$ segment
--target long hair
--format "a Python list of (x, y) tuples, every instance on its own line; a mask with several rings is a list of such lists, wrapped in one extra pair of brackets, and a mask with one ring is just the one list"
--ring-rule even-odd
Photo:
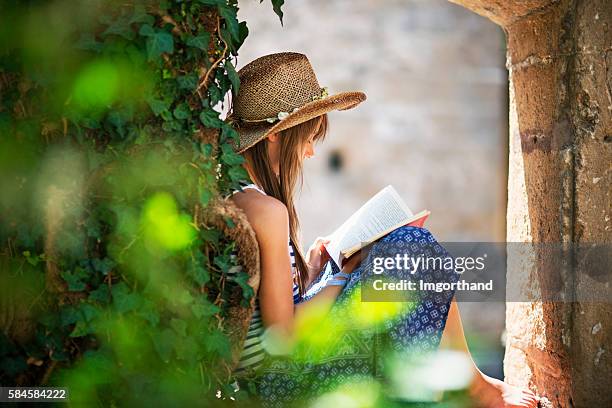
[(279, 169), (281, 177), (277, 178), (270, 163), (266, 139), (257, 143), (252, 147), (246, 150), (243, 154), (261, 188), (269, 195), (281, 201), (287, 207), (289, 216), (290, 240), (294, 249), (294, 254), (297, 270), (297, 282), (300, 293), (304, 294), (308, 277), (308, 270), (298, 239), (300, 225), (294, 202), (294, 191), (299, 181), (300, 188), (303, 183), (303, 150), (310, 136), (314, 134), (313, 143), (324, 140), (328, 129), (328, 122), (327, 113), (280, 132), (280, 164)]

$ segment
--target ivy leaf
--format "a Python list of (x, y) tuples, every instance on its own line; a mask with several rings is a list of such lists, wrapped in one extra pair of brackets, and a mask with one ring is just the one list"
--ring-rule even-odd
[(234, 42), (240, 42), (240, 30), (239, 23), (237, 17), (237, 13), (235, 8), (224, 5), (219, 5), (218, 10), (219, 14), (224, 20), (231, 36), (232, 36)]
[(142, 25), (139, 31), (139, 35), (147, 37), (150, 37), (155, 35), (155, 31), (152, 26), (148, 24), (143, 24), (145, 25)]
[(133, 13), (130, 19), (130, 24), (137, 23), (143, 23), (152, 24), (155, 22), (155, 18), (151, 15), (147, 13), (145, 7), (142, 5), (135, 5)]
[(208, 270), (199, 263), (192, 263), (190, 268), (188, 270), (189, 274), (194, 280), (200, 286), (204, 285), (210, 281), (210, 276)]
[(92, 261), (93, 268), (104, 275), (107, 275), (116, 265), (116, 263), (111, 259), (107, 257), (103, 258), (105, 259), (94, 258)]
[(214, 259), (213, 263), (218, 266), (221, 270), (222, 272), (227, 273), (228, 271), (231, 267), (231, 263), (229, 257), (230, 256), (222, 255), (216, 255)]
[(280, 20), (281, 24), (282, 27), (283, 23), (283, 12), (281, 9), (284, 4), (284, 0), (271, 0), (271, 2), (273, 6), (273, 11), (276, 13)]
[(96, 289), (90, 292), (88, 299), (92, 301), (98, 302), (104, 304), (108, 303), (110, 300), (110, 291), (107, 285), (103, 284)]
[(223, 93), (220, 88), (213, 83), (211, 83), (208, 87), (208, 92), (210, 96), (210, 101), (212, 107), (223, 99)]
[(151, 336), (155, 348), (157, 352), (161, 358), (164, 362), (169, 362), (171, 357), (176, 336), (168, 327), (162, 331)]
[(248, 175), (248, 174), (245, 169), (241, 166), (232, 166), (228, 171), (228, 175), (232, 181), (238, 181), (247, 179)]
[(191, 309), (194, 316), (199, 319), (212, 316), (220, 311), (219, 307), (205, 300), (205, 302), (192, 305)]
[(227, 142), (228, 140), (232, 142), (238, 142), (239, 138), (238, 132), (234, 129), (228, 124), (225, 124), (222, 129), (222, 139), (221, 137), (222, 142)]
[(180, 76), (176, 78), (179, 89), (190, 90), (188, 91), (193, 91), (195, 90), (197, 86), (198, 80), (197, 76), (193, 74), (188, 75)]
[(112, 287), (112, 291), (113, 303), (117, 312), (121, 313), (125, 313), (134, 310), (138, 308), (142, 302), (142, 296), (137, 293), (130, 293), (128, 286), (124, 282), (120, 282), (122, 283), (117, 284)]
[(78, 267), (73, 271), (64, 271), (60, 272), (61, 277), (65, 280), (68, 286), (68, 290), (73, 291), (82, 291), (86, 288), (86, 284), (83, 280), (87, 278), (88, 272), (83, 268)]
[(170, 33), (163, 31), (159, 31), (147, 37), (146, 45), (148, 60), (151, 61), (158, 59), (163, 53), (173, 53), (174, 49), (174, 43), (172, 35)]
[(114, 21), (110, 25), (102, 34), (103, 36), (112, 35), (117, 35), (122, 37), (128, 40), (132, 40), (134, 37), (134, 32), (131, 27), (129, 18), (126, 16), (121, 16)]
[(202, 206), (206, 206), (210, 201), (212, 199), (213, 195), (209, 188), (201, 187), (203, 188), (199, 188), (199, 193), (200, 203)]
[(232, 91), (235, 96), (237, 94), (239, 90), (240, 82), (239, 78), (234, 66), (231, 61), (227, 60), (224, 66), (227, 71), (227, 73), (232, 85)]
[(198, 2), (204, 5), (209, 6), (222, 6), (226, 4), (226, 0), (198, 0)]
[(92, 331), (91, 330), (88, 323), (84, 321), (78, 321), (71, 333), (68, 335), (71, 337), (81, 337), (86, 335), (90, 333)]
[(60, 315), (60, 321), (62, 326), (65, 326), (76, 323), (78, 320), (82, 319), (81, 313), (75, 307), (70, 306), (62, 308)]
[(244, 158), (239, 154), (237, 154), (231, 145), (226, 143), (226, 144), (221, 145), (222, 154), (221, 155), (221, 161), (226, 164), (231, 166), (238, 165), (242, 164), (244, 162)]
[(199, 117), (201, 121), (206, 127), (213, 128), (221, 128), (224, 122), (219, 119), (219, 113), (211, 109), (205, 109), (200, 113)]
[(206, 338), (206, 349), (211, 353), (215, 352), (219, 353), (223, 357), (227, 357), (230, 355), (230, 351), (229, 342), (226, 336), (224, 336), (221, 332), (217, 331), (212, 331)]
[(254, 291), (252, 287), (248, 284), (249, 276), (247, 272), (242, 271), (231, 277), (230, 279), (234, 281), (239, 284), (243, 291), (243, 297), (248, 300), (254, 296)]
[(155, 115), (158, 116), (162, 113), (168, 109), (170, 104), (162, 100), (151, 98), (152, 99), (147, 99), (147, 104), (148, 102), (149, 106)]
[(197, 48), (203, 51), (207, 51), (208, 50), (208, 46), (210, 39), (210, 34), (205, 32), (202, 33), (196, 36), (192, 36), (187, 39), (186, 44), (188, 46), (192, 47)]
[(155, 307), (155, 304), (149, 300), (145, 300), (142, 307), (138, 310), (137, 314), (150, 323), (154, 327), (158, 325), (160, 320), (159, 314)]
[(191, 116), (190, 110), (187, 104), (185, 103), (181, 103), (174, 109), (173, 113), (175, 118), (181, 120), (182, 120), (186, 119)]

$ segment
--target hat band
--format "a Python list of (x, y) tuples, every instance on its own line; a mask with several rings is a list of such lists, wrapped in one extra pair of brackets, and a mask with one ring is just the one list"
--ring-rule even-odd
[[(271, 117), (262, 119), (250, 120), (241, 118), (237, 118), (239, 121), (247, 123), (261, 123), (265, 122), (270, 123), (274, 123), (278, 121), (281, 121), (287, 117), (292, 113), (297, 111), (302, 107), (297, 107), (290, 112), (280, 111), (275, 117)], [(328, 87), (324, 87), (320, 89), (320, 95), (315, 95), (311, 97), (311, 101), (315, 101), (323, 99), (329, 96)]]

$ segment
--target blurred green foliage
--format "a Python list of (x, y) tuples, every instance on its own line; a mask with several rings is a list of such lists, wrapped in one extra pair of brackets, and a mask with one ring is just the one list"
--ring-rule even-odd
[[(243, 271), (231, 280), (225, 275), (236, 262), (230, 254), (235, 245), (218, 230), (197, 225), (194, 208), (205, 207), (215, 198), (232, 190), (247, 178), (240, 156), (231, 149), (238, 134), (218, 116), (228, 94), (240, 88), (234, 60), (248, 33), (247, 24), (237, 19), (237, 0), (145, 0), (128, 1), (14, 0), (0, 3), (0, 325), (0, 382), (4, 385), (29, 385), (52, 384), (70, 387), (72, 401), (96, 405), (176, 405), (180, 403), (220, 404), (215, 394), (227, 381), (222, 362), (230, 358), (230, 346), (223, 330), (227, 312), (226, 292), (238, 289), (245, 302), (254, 295)], [(283, 0), (271, 3), (280, 18)]]

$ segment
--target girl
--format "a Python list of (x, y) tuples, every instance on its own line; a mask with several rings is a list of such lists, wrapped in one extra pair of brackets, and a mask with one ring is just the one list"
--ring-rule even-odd
[[(283, 406), (296, 400), (316, 395), (326, 386), (354, 375), (377, 376), (377, 364), (372, 357), (379, 347), (380, 337), (367, 330), (354, 330), (347, 336), (350, 352), (311, 364), (305, 363), (298, 373), (289, 371), (290, 363), (267, 363), (271, 359), (263, 343), (265, 338), (282, 338), (290, 343), (295, 334), (295, 323), (314, 309), (325, 311), (340, 318), (341, 305), (350, 302), (352, 292), (356, 290), (363, 265), (359, 252), (346, 260), (340, 271), (324, 250), (325, 240), (319, 237), (303, 255), (298, 242), (299, 223), (295, 208), (293, 194), (301, 174), (303, 160), (314, 156), (314, 145), (326, 137), (328, 122), (327, 111), (351, 109), (367, 98), (362, 92), (346, 92), (328, 96), (327, 88), (321, 88), (306, 56), (296, 53), (279, 53), (258, 58), (239, 71), (240, 90), (234, 101), (230, 118), (240, 136), (236, 149), (245, 159), (244, 165), (252, 182), (231, 198), (245, 213), (256, 235), (260, 251), (261, 279), (255, 311), (236, 373), (237, 378), (253, 372), (258, 376), (258, 391), (263, 404)], [(450, 292), (446, 297), (421, 304), (414, 311), (386, 326), (384, 337), (392, 349), (424, 352), (437, 349), (440, 343), (469, 353), (465, 340), (457, 307)], [(521, 390), (485, 375), (472, 363), (473, 377), (470, 389), (477, 400), (485, 407), (537, 407), (537, 397), (528, 390)], [(425, 239), (436, 242), (427, 230), (414, 227), (401, 227), (380, 240), (400, 245)]]

